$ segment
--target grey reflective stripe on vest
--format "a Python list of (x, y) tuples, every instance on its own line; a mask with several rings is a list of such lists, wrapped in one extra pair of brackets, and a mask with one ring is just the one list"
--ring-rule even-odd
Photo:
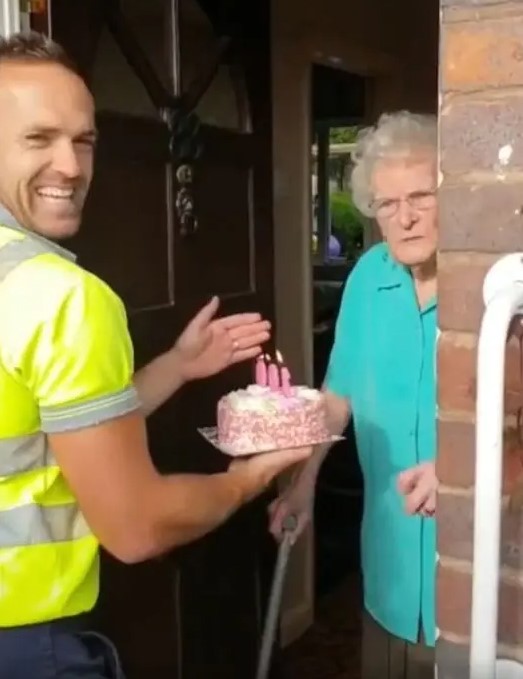
[(22, 473), (57, 465), (54, 457), (49, 449), (46, 436), (42, 433), (38, 433), (33, 435), (22, 436), (5, 439), (0, 439), (0, 477), (7, 477)]
[(23, 262), (40, 255), (49, 253), (53, 251), (45, 245), (27, 238), (17, 239), (10, 241), (0, 248), (0, 282), (2, 282), (10, 272)]
[(31, 504), (17, 507), (0, 512), (0, 549), (54, 543), (74, 540), (90, 535), (91, 533), (76, 503), (62, 505), (46, 506)]
[[(69, 541), (90, 535), (90, 531), (77, 504), (73, 502), (49, 507), (33, 503), (0, 511), (0, 549)], [(17, 476), (36, 470), (43, 470), (57, 464), (49, 448), (47, 438), (41, 431), (31, 435), (0, 439), (0, 476), (9, 481), (9, 477)], [(30, 238), (10, 241), (0, 248), (0, 283), (21, 263), (40, 255), (50, 253), (52, 249)]]

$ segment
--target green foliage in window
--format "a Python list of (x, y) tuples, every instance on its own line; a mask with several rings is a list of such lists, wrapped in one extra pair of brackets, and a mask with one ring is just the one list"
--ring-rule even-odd
[[(342, 191), (346, 189), (346, 184), (349, 168), (351, 164), (350, 153), (340, 155), (333, 155), (329, 158), (328, 165), (329, 176), (336, 181), (338, 191)], [(351, 127), (334, 127), (329, 130), (329, 142), (331, 146), (354, 143), (359, 129), (356, 125)]]
[(333, 192), (330, 199), (332, 228), (332, 233), (341, 241), (342, 251), (346, 253), (347, 258), (350, 259), (358, 255), (363, 246), (365, 222), (364, 218), (354, 205), (349, 194), (342, 192)]
[(360, 128), (357, 126), (351, 126), (349, 127), (336, 127), (330, 128), (329, 135), (329, 140), (331, 144), (353, 143), (356, 139), (357, 134)]

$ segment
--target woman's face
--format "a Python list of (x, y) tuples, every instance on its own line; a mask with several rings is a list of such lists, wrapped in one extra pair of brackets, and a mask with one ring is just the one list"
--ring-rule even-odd
[(371, 187), (374, 198), (372, 206), (377, 222), (394, 258), (403, 265), (410, 267), (420, 266), (434, 258), (437, 248), (437, 167), (435, 154), (426, 153), (406, 158), (382, 160), (377, 163), (372, 178)]

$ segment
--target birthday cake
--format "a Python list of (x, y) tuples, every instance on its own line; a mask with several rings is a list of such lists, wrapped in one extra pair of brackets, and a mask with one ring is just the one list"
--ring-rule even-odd
[(231, 453), (240, 454), (293, 448), (329, 440), (325, 399), (320, 391), (304, 386), (291, 386), (288, 370), (275, 364), (268, 364), (257, 361), (256, 383), (223, 396), (217, 404), (217, 431), (219, 444), (228, 448)]

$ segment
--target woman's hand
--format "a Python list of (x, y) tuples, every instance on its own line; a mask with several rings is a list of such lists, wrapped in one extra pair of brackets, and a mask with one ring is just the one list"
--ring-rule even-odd
[(406, 512), (411, 515), (417, 514), (426, 517), (430, 517), (435, 515), (438, 485), (434, 462), (426, 462), (408, 469), (398, 475), (398, 490), (404, 496)]

